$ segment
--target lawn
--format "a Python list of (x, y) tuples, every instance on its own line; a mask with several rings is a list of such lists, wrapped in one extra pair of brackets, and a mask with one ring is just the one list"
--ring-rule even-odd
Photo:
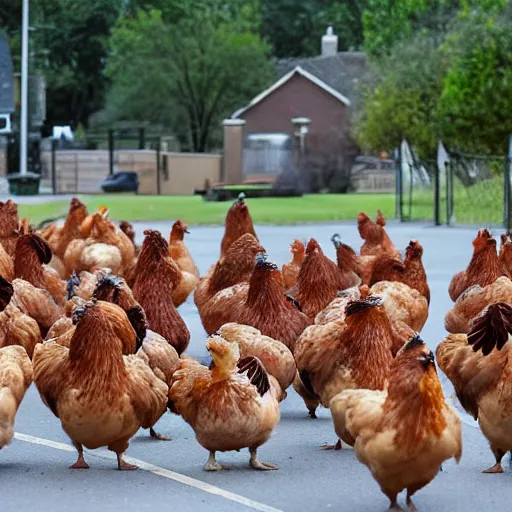
[[(395, 211), (395, 194), (323, 194), (321, 195), (305, 195), (304, 197), (247, 199), (253, 221), (257, 224), (291, 225), (300, 223), (354, 220), (360, 211), (364, 211), (373, 217), (377, 208), (381, 209), (385, 218), (393, 218)], [(230, 202), (206, 202), (199, 196), (94, 195), (96, 196), (80, 196), (91, 212), (101, 205), (110, 207), (110, 217), (115, 220), (145, 221), (182, 219), (192, 225), (206, 225), (223, 224)], [(32, 204), (19, 204), (19, 216), (28, 216), (33, 224), (38, 224), (43, 221), (65, 217), (69, 203), (62, 201), (52, 203)]]

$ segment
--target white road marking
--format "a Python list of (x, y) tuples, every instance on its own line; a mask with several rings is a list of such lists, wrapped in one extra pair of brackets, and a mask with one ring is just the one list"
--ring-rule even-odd
[[(210, 494), (212, 494), (262, 512), (283, 512), (282, 510), (269, 506), (196, 479), (131, 457), (125, 457), (125, 460), (129, 463), (137, 465), (140, 469), (148, 471), (154, 474), (189, 486)], [(14, 435), (15, 439), (34, 444), (44, 446), (63, 451), (72, 452), (76, 451), (74, 447), (67, 444), (33, 436), (16, 432)], [(117, 460), (114, 454), (93, 451), (95, 452), (87, 452), (94, 456), (110, 460)]]

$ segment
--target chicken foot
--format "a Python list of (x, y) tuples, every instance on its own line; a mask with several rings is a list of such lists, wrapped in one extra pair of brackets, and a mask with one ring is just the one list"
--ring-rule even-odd
[(73, 441), (73, 445), (74, 445), (78, 452), (78, 456), (77, 460), (73, 465), (68, 468), (70, 469), (89, 469), (89, 465), (86, 462), (84, 458), (83, 451), (83, 446), (79, 443)]
[(257, 448), (250, 448), (250, 464), (252, 468), (265, 471), (270, 470), (277, 470), (280, 468), (276, 465), (258, 460), (257, 455)]
[(341, 439), (337, 439), (339, 440), (333, 445), (325, 444), (321, 446), (320, 445), (320, 449), (325, 450), (333, 450), (337, 451), (342, 449), (342, 444)]
[(219, 471), (224, 470), (229, 468), (220, 464), (216, 461), (215, 455), (215, 451), (210, 451), (210, 454), (207, 462), (204, 467), (204, 471)]
[(157, 440), (166, 441), (171, 441), (172, 439), (171, 437), (167, 437), (159, 433), (157, 433), (151, 426), (150, 431), (150, 436), (155, 439)]
[(137, 470), (138, 466), (127, 463), (124, 459), (122, 452), (121, 454), (117, 453), (118, 469), (121, 470)]
[(494, 456), (495, 454), (496, 463), (495, 465), (481, 472), (485, 474), (502, 473), (504, 472), (501, 462), (502, 459), (505, 454), (505, 452), (501, 450), (497, 449), (492, 449)]

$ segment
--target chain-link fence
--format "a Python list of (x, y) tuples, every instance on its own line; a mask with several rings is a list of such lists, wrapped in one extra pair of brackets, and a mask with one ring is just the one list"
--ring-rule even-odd
[(441, 143), (437, 160), (420, 160), (405, 142), (395, 153), (396, 176), (397, 216), (402, 222), (414, 220), (431, 221), (435, 224), (460, 225), (503, 226), (510, 230), (512, 226), (512, 192), (510, 155), (482, 156), (446, 150)]
[(404, 141), (399, 149), (395, 150), (397, 211), (397, 217), (402, 221), (420, 220), (425, 221), (434, 220), (435, 190), (437, 171), (436, 161), (422, 161), (418, 157), (405, 141)]

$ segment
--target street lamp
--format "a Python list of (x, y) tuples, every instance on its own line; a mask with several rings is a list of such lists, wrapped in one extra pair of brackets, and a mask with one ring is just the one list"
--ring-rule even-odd
[(29, 56), (28, 52), (29, 44), (29, 0), (23, 0), (22, 11), (22, 45), (21, 68), (21, 95), (20, 118), (20, 175), (28, 173), (27, 164), (28, 130), (28, 64)]
[(305, 156), (306, 145), (305, 142), (306, 136), (309, 130), (308, 127), (311, 122), (311, 119), (304, 117), (296, 117), (291, 120), (292, 124), (298, 128), (298, 132), (295, 132), (295, 135), (299, 137), (300, 151), (301, 160), (303, 160)]

